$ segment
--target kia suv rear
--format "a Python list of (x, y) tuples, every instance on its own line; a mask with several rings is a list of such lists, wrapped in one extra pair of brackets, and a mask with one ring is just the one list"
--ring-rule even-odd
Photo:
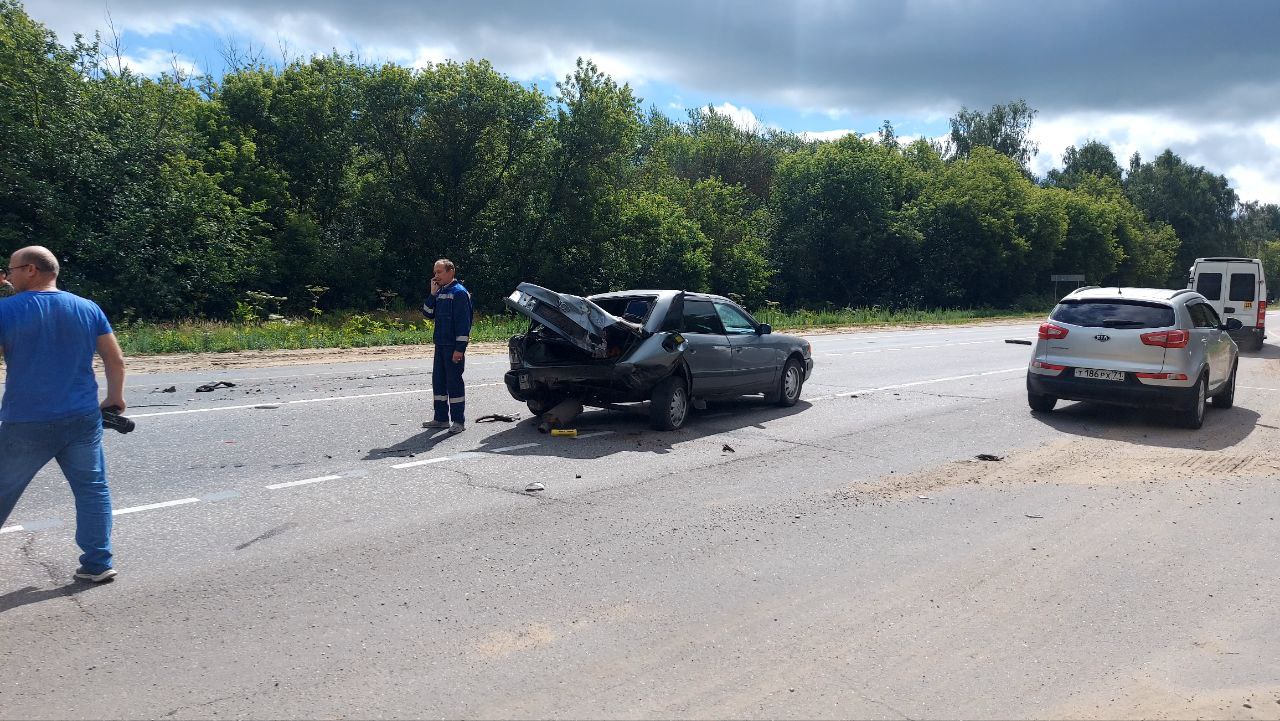
[(1238, 349), (1228, 332), (1241, 326), (1234, 318), (1224, 324), (1206, 298), (1192, 290), (1092, 287), (1079, 289), (1063, 298), (1040, 329), (1027, 377), (1028, 404), (1034, 412), (1051, 412), (1059, 399), (1173, 409), (1180, 424), (1193, 429), (1203, 424), (1207, 398), (1220, 408), (1230, 408), (1234, 401)]

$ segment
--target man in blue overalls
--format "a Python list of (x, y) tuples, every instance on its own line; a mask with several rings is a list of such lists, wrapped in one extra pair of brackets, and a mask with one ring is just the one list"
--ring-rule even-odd
[(456, 266), (449, 259), (439, 259), (434, 265), (430, 296), (424, 300), (423, 314), (434, 321), (434, 360), (432, 378), (434, 398), (434, 419), (423, 424), (423, 428), (448, 428), (451, 435), (465, 431), (465, 386), (463, 378), (465, 354), (473, 319), (473, 308), (470, 294), (456, 279)]

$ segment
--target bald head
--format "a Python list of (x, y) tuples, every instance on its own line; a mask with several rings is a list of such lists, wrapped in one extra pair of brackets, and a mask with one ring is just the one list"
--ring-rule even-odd
[(26, 264), (31, 264), (37, 272), (56, 276), (60, 269), (59, 263), (55, 255), (49, 250), (42, 246), (28, 246), (15, 251), (10, 257), (10, 267)]

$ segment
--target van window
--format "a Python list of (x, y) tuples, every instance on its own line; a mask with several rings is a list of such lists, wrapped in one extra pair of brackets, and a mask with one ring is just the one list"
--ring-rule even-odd
[(1252, 273), (1232, 273), (1230, 276), (1229, 287), (1229, 295), (1228, 299), (1232, 301), (1251, 301), (1255, 300), (1256, 286), (1256, 276)]
[(1201, 273), (1198, 277), (1197, 284), (1195, 290), (1209, 300), (1221, 300), (1222, 273)]
[(685, 333), (702, 333), (723, 335), (724, 331), (712, 302), (708, 301), (685, 299), (684, 304), (683, 320)]
[(1050, 317), (1054, 320), (1079, 326), (1090, 327), (1125, 328), (1161, 328), (1174, 325), (1174, 312), (1172, 307), (1163, 304), (1139, 301), (1105, 300), (1078, 300), (1076, 301), (1064, 301), (1055, 307)]

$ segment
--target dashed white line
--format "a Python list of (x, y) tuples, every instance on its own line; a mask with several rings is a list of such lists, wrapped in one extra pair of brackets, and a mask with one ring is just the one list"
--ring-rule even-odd
[(993, 343), (1000, 339), (960, 342), (949, 343), (930, 345), (924, 345), (901, 347), (894, 347), (874, 348), (863, 350), (845, 352), (829, 353), (820, 353), (820, 355), (828, 357), (838, 357), (887, 352), (907, 350), (928, 349), (940, 348), (976, 344), (986, 344)]
[[(432, 393), (432, 389), (416, 389), (413, 390), (325, 397), (319, 398), (282, 401), (279, 405), (293, 405), (332, 401), (360, 399), (403, 395)], [(260, 403), (199, 409), (193, 409), (137, 414), (131, 414), (129, 418), (140, 418), (214, 412), (255, 408), (264, 405)], [(480, 384), (468, 385), (469, 388), (491, 387), (503, 384), (499, 383)]]
[(1275, 392), (1280, 392), (1280, 389), (1272, 388), (1257, 387), (1243, 386), (1239, 386), (1239, 388), (1254, 390), (1270, 391)]
[(517, 450), (539, 446), (541, 444), (534, 442), (530, 443), (527, 443), (493, 449), (488, 452), (493, 453), (500, 453), (510, 451)]
[(580, 434), (575, 437), (578, 440), (595, 437), (607, 435), (614, 433), (614, 431), (607, 431), (601, 431), (583, 434)]
[(420, 460), (398, 464), (391, 466), (394, 469), (401, 469), (437, 463), (444, 462), (450, 460), (450, 457), (446, 456), (447, 457), (442, 457)]
[(1025, 365), (1013, 368), (953, 376), (871, 388), (855, 390), (803, 399), (810, 402), (826, 400), (854, 395), (884, 391), (917, 386), (979, 377), (991, 375), (1009, 373), (1019, 371), (1025, 371)]
[(199, 498), (187, 498), (139, 506), (120, 509), (116, 509), (111, 512), (113, 516), (121, 515), (181, 505), (198, 502)]
[(0, 528), (0, 534), (20, 531), (24, 530), (22, 525), (12, 525)]
[(273, 490), (315, 483), (332, 480), (337, 480), (341, 478), (338, 474), (318, 477), (264, 486), (266, 489)]

